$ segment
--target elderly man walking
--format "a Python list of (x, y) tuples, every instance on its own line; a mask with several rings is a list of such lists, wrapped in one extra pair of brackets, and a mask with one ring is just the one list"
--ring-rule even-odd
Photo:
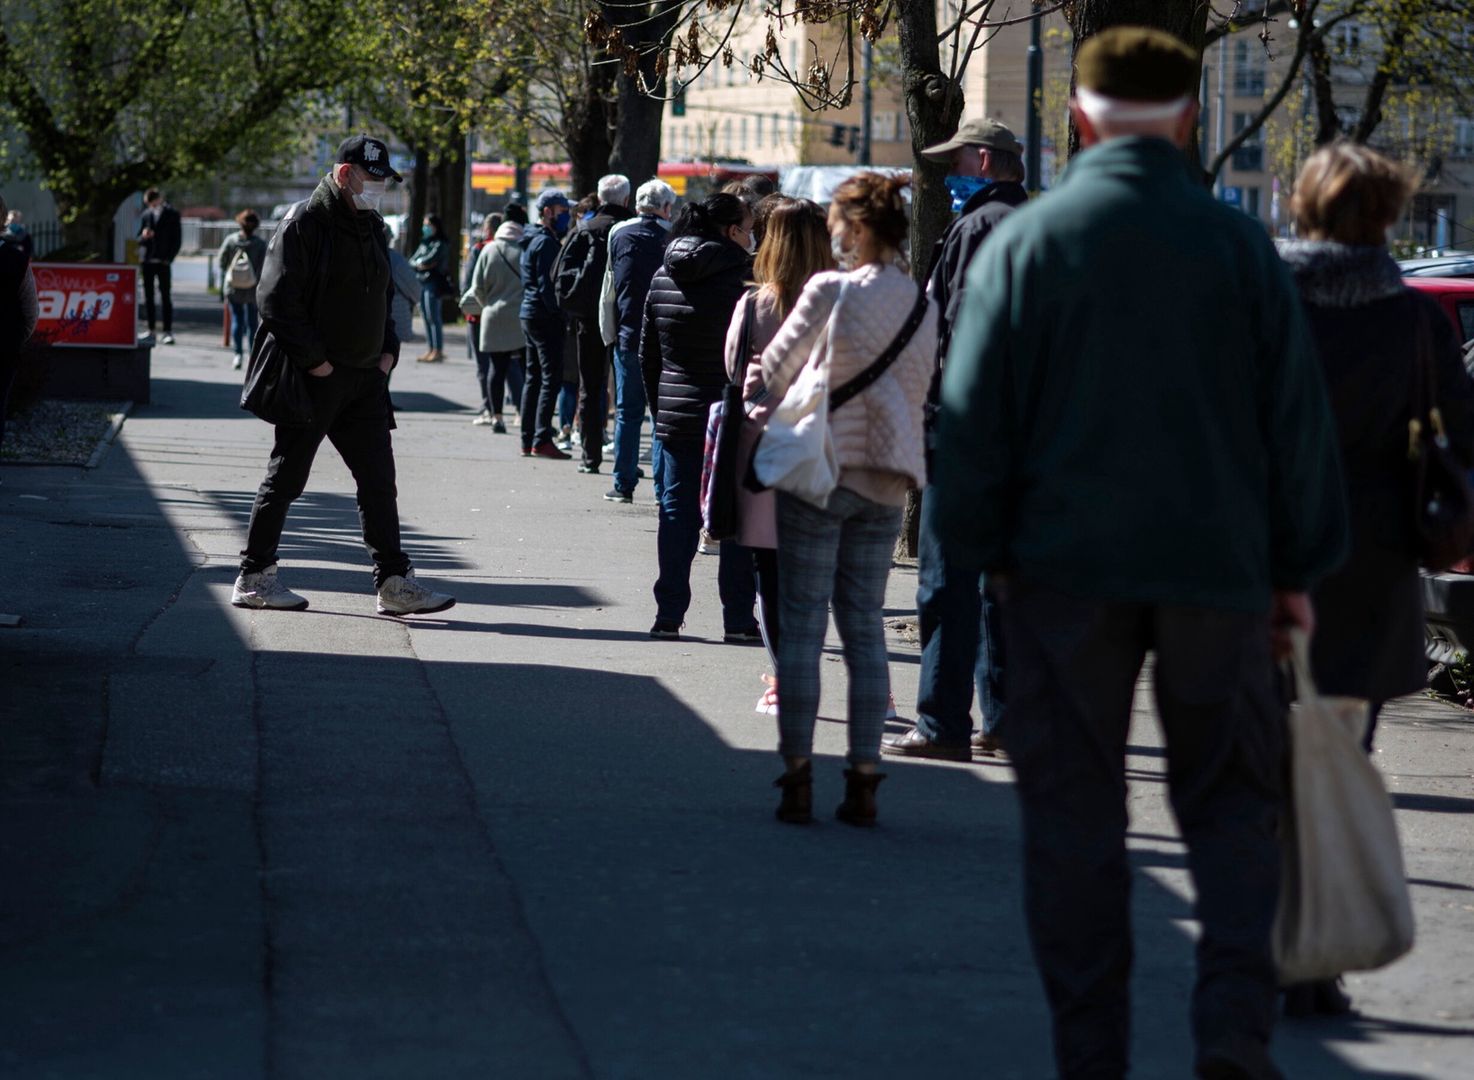
[(336, 448), (354, 477), (363, 538), (372, 559), (378, 613), (399, 616), (443, 611), (456, 601), (417, 582), (401, 543), (387, 381), (400, 351), (391, 311), (393, 287), (383, 221), (376, 211), (390, 179), (401, 180), (382, 141), (358, 134), (340, 144), (336, 163), (308, 200), (294, 205), (276, 231), (267, 250), (258, 293), (264, 333), (257, 346), (262, 347), (268, 335), (305, 376), (315, 421), (309, 426), (277, 426), (270, 460), (252, 509), (247, 539), (231, 601), (236, 607), (301, 611), (309, 601), (286, 588), (277, 577), (278, 548), (290, 504), (303, 493), (316, 453), (325, 437)]
[(1052, 1014), (1057, 1065), (1062, 1078), (1118, 1078), (1128, 1074), (1131, 945), (1124, 754), (1136, 680), (1149, 650), (1166, 749), (1170, 799), (1187, 845), (1201, 930), (1192, 1017), (1200, 1078), (1277, 1078), (1268, 1050), (1277, 989), (1269, 941), (1279, 888), (1278, 812), (1285, 740), (1283, 707), (1274, 684), (1271, 627), (1313, 624), (1306, 590), (1344, 557), (1346, 528), (1343, 485), (1326, 395), (1289, 277), (1258, 222), (1212, 200), (1180, 154), (1195, 120), (1196, 56), (1170, 35), (1121, 27), (1093, 37), (1080, 48), (1074, 112), (1084, 146), (1053, 193), (1005, 219), (975, 261), (943, 380), (936, 463), (937, 521), (948, 558), (985, 574), (1000, 603), (1008, 666), (1009, 720), (1000, 733), (1015, 766), (1023, 820), (1027, 924)]

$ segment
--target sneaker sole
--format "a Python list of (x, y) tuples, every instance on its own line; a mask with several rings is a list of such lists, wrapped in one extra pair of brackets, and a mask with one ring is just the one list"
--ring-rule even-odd
[(632, 504), (632, 498), (620, 498), (607, 496), (604, 496), (604, 500), (612, 503), (629, 505)]
[(456, 605), (456, 600), (452, 598), (440, 605), (408, 611), (395, 611), (387, 609), (381, 605), (377, 605), (377, 614), (397, 617), (404, 617), (413, 615), (432, 614), (447, 610)]
[(231, 606), (247, 610), (278, 611), (299, 611), (306, 610), (309, 606), (309, 602), (304, 599), (300, 603), (286, 606), (255, 604), (248, 601), (237, 600), (233, 598), (231, 602)]
[(945, 748), (904, 748), (882, 743), (881, 752), (891, 756), (918, 758), (966, 763), (972, 761), (972, 752), (970, 748), (958, 750)]

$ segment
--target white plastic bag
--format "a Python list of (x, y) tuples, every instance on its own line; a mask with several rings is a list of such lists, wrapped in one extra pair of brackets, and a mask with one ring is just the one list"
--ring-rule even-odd
[(1368, 719), (1368, 703), (1362, 699), (1320, 697), (1311, 675), (1306, 637), (1294, 634), (1294, 668), (1298, 700), (1290, 715), (1291, 786), (1284, 829), (1282, 891), (1273, 934), (1274, 957), (1282, 984), (1332, 978), (1344, 972), (1380, 968), (1410, 951), (1414, 938), (1413, 914), (1391, 802), (1380, 776), (1361, 746)]

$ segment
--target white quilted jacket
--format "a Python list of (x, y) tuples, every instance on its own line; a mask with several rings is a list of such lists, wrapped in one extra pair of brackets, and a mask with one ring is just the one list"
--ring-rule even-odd
[[(915, 302), (918, 287), (899, 266), (871, 264), (851, 272), (823, 272), (813, 277), (762, 357), (763, 378), (769, 392), (781, 398), (819, 344), (816, 359), (825, 356), (822, 340), (843, 283), (848, 280), (843, 302), (835, 316), (832, 338), (828, 343), (831, 393), (865, 370), (895, 338)], [(876, 383), (831, 414), (832, 433), (844, 487), (846, 471), (889, 474), (919, 488), (925, 484), (923, 408), (935, 364), (937, 337), (937, 305), (929, 301), (924, 319), (898, 357)]]

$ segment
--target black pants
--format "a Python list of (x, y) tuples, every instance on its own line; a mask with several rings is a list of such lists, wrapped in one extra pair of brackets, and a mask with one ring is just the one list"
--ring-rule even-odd
[(601, 464), (605, 422), (607, 415), (607, 391), (610, 369), (610, 349), (604, 342), (596, 319), (575, 319), (573, 323), (576, 344), (579, 375), (579, 422), (582, 439), (582, 460), (585, 465), (597, 466)]
[[(508, 352), (486, 352), (472, 345), (477, 366), (477, 377), (483, 400), (483, 408), (494, 416), (499, 417), (503, 414), (508, 378), (514, 365), (521, 365), (525, 350), (516, 350)], [(520, 410), (520, 399), (515, 406)]]
[(161, 297), (163, 329), (164, 334), (172, 334), (172, 323), (173, 311), (171, 291), (172, 273), (171, 264), (160, 262), (144, 262), (141, 267), (145, 298), (145, 310), (148, 327), (151, 333), (155, 330), (156, 318), (155, 283)]
[(522, 324), (528, 347), (528, 360), (523, 387), (521, 407), (521, 437), (524, 450), (554, 440), (553, 413), (562, 378), (564, 339), (564, 322), (561, 315), (523, 318)]
[(241, 573), (259, 572), (277, 562), (278, 548), (290, 504), (303, 493), (319, 443), (326, 437), (337, 450), (355, 478), (362, 535), (374, 565), (374, 584), (377, 589), (388, 577), (406, 574), (411, 564), (401, 547), (389, 405), (385, 376), (377, 369), (352, 369), (339, 366), (327, 377), (306, 376), (318, 420), (313, 427), (276, 427), (272, 456), (252, 509), (246, 548), (242, 551)]
[(1155, 700), (1165, 735), (1170, 800), (1186, 843), (1202, 930), (1191, 1019), (1199, 1049), (1246, 1039), (1268, 1043), (1277, 993), (1269, 939), (1279, 891), (1280, 854), (1276, 836), (1286, 741), (1284, 714), (1269, 653), (1267, 616), (1226, 611), (1093, 601), (1014, 581), (1000, 605), (1009, 667), (1009, 723), (999, 732), (1016, 770), (1024, 833), (1026, 914), (1035, 956), (1053, 1013), (1055, 1050), (1061, 1078), (1124, 1077), (1128, 1072), (1129, 1018), (1128, 982), (1132, 963), (1124, 758), (1134, 690), (1147, 650), (1155, 650)]
[(19, 369), (21, 346), (11, 348), (0, 346), (0, 446), (3, 444), (10, 392)]

